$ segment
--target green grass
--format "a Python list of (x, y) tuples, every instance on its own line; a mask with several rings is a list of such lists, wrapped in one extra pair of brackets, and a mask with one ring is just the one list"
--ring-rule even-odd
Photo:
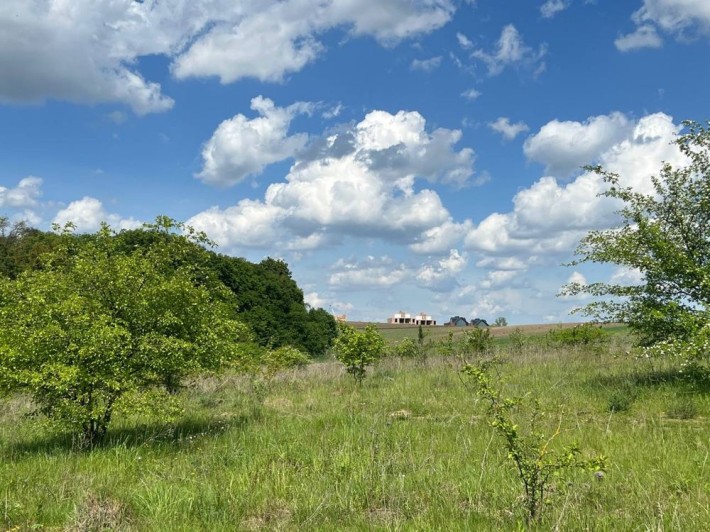
[[(179, 396), (186, 413), (168, 425), (145, 417), (121, 418), (112, 426), (107, 443), (90, 451), (73, 450), (70, 439), (47, 432), (37, 420), (25, 417), (32, 407), (23, 396), (0, 401), (0, 530), (121, 530), (516, 530), (525, 524), (520, 484), (495, 432), (486, 422), (485, 410), (459, 375), (457, 361), (431, 357), (424, 365), (392, 358), (384, 361), (358, 387), (336, 362), (326, 361), (280, 375), (268, 384), (265, 396), (256, 397), (246, 377), (201, 378)], [(623, 356), (625, 335), (614, 335), (609, 352), (590, 353), (580, 349), (557, 350), (530, 343), (521, 355), (509, 355), (502, 369), (508, 393), (539, 396), (552, 428), (563, 413), (560, 444), (577, 440), (584, 451), (606, 454), (611, 464), (603, 481), (585, 472), (555, 481), (542, 520), (530, 528), (544, 530), (707, 530), (710, 522), (710, 386), (703, 379), (680, 380), (664, 365), (651, 369)], [(633, 396), (623, 411), (608, 408), (613, 397)]]

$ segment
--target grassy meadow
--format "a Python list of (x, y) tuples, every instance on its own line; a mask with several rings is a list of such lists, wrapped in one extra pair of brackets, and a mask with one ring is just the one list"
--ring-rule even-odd
[[(604, 348), (558, 347), (547, 345), (544, 334), (526, 336), (524, 346), (513, 349), (504, 334), (492, 347), (507, 361), (500, 369), (507, 394), (539, 397), (550, 433), (561, 419), (561, 434), (552, 445), (578, 442), (583, 452), (607, 455), (609, 467), (601, 480), (591, 472), (575, 471), (552, 481), (541, 520), (526, 525), (521, 484), (499, 436), (487, 422), (485, 408), (460, 373), (461, 360), (432, 355), (424, 361), (387, 358), (370, 371), (359, 387), (337, 362), (327, 359), (259, 381), (240, 375), (199, 378), (174, 398), (181, 410), (168, 425), (143, 414), (117, 416), (104, 445), (85, 452), (74, 449), (70, 438), (49, 432), (38, 419), (27, 417), (32, 408), (27, 398), (18, 396), (0, 400), (0, 530), (519, 530), (710, 530), (710, 385), (701, 378), (680, 378), (663, 363), (653, 367), (624, 355), (631, 341), (618, 326)], [(417, 329), (382, 330), (391, 342), (417, 336)]]

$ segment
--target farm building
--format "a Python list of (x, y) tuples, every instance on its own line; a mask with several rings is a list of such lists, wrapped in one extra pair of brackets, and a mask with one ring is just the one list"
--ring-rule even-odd
[(485, 319), (475, 318), (470, 321), (470, 325), (473, 326), (481, 328), (484, 327), (491, 327)]

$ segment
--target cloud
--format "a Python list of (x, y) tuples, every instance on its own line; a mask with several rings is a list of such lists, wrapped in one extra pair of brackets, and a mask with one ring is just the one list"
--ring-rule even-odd
[(456, 35), (457, 40), (461, 48), (465, 50), (469, 50), (469, 49), (473, 48), (473, 44), (471, 40), (470, 40), (463, 34), (459, 32)]
[(638, 27), (634, 32), (617, 38), (614, 42), (617, 49), (623, 52), (631, 51), (644, 48), (658, 48), (662, 46), (662, 40), (658, 34), (655, 27), (650, 25), (643, 25)]
[(553, 120), (542, 127), (538, 132), (527, 139), (524, 145), (524, 153), (530, 159), (544, 164), (548, 173), (561, 177), (565, 177), (583, 165), (593, 163), (600, 154), (627, 136), (633, 128), (633, 124), (621, 113), (616, 112), (611, 114), (591, 117), (583, 122)]
[(194, 216), (188, 223), (208, 233), (213, 239), (226, 248), (279, 246), (291, 249), (300, 242), (312, 249), (316, 246), (331, 244), (347, 236), (358, 238), (377, 238), (400, 243), (418, 245), (421, 250), (437, 249), (448, 240), (434, 230), (441, 226), (452, 227), (452, 219), (435, 191), (414, 186), (423, 180), (462, 186), (473, 173), (474, 154), (470, 148), (454, 149), (461, 137), (461, 131), (438, 128), (427, 132), (426, 121), (419, 113), (402, 111), (392, 114), (382, 111), (371, 111), (358, 124), (342, 126), (339, 130), (317, 139), (296, 155), (294, 163), (283, 181), (274, 183), (267, 188), (263, 200), (244, 199), (234, 206), (224, 209), (215, 207)]
[(499, 133), (507, 140), (513, 140), (516, 136), (529, 130), (529, 127), (523, 122), (511, 123), (509, 118), (505, 117), (499, 117), (496, 121), (489, 123), (488, 127), (494, 131)]
[(393, 45), (404, 39), (437, 29), (449, 21), (455, 9), (449, 0), (435, 0), (431, 2), (410, 2), (406, 0), (393, 0), (384, 4), (376, 0), (321, 2), (314, 0), (289, 0), (280, 2), (268, 1), (261, 4), (246, 15), (218, 22), (173, 63), (173, 72), (178, 79), (194, 76), (218, 76), (223, 84), (249, 77), (265, 81), (281, 81), (286, 74), (298, 71), (318, 57), (326, 49), (316, 36), (329, 29), (344, 27), (354, 36), (370, 35), (385, 45)]
[(270, 99), (259, 96), (251, 99), (251, 109), (257, 112), (260, 116), (251, 120), (241, 114), (222, 122), (202, 150), (203, 167), (196, 177), (211, 185), (230, 186), (240, 182), (249, 176), (259, 175), (267, 165), (289, 158), (306, 145), (309, 136), (302, 134), (288, 135), (288, 129), (293, 118), (300, 113), (309, 112), (313, 106), (300, 102), (285, 108), (276, 107)]
[(480, 268), (490, 268), (496, 270), (526, 270), (528, 266), (526, 262), (517, 257), (485, 257), (477, 262), (476, 266)]
[(59, 211), (54, 218), (53, 223), (63, 226), (69, 222), (75, 224), (77, 232), (93, 232), (99, 229), (102, 222), (106, 222), (115, 229), (133, 229), (141, 226), (142, 223), (132, 218), (125, 219), (116, 214), (107, 213), (101, 202), (97, 199), (86, 196), (81, 199), (71, 202), (67, 207)]
[[(584, 172), (569, 183), (562, 184), (552, 177), (543, 177), (529, 187), (518, 192), (513, 199), (514, 207), (511, 212), (490, 214), (466, 235), (465, 244), (467, 249), (476, 251), (492, 263), (492, 257), (509, 258), (529, 264), (554, 263), (569, 255), (581, 238), (591, 230), (611, 228), (619, 219), (615, 213), (620, 207), (618, 201), (598, 196), (607, 186), (599, 175)], [(672, 142), (680, 129), (667, 114), (657, 113), (642, 118), (631, 126), (613, 145), (605, 145), (603, 152), (594, 156), (603, 167), (620, 175), (620, 186), (628, 186), (641, 193), (653, 193), (651, 176), (656, 175), (663, 161), (675, 166), (682, 166), (687, 161)]]
[(480, 282), (480, 287), (484, 289), (490, 289), (504, 287), (510, 284), (521, 272), (517, 270), (493, 270), (488, 273), (485, 279)]
[[(138, 115), (164, 111), (172, 107), (173, 100), (163, 95), (159, 84), (145, 80), (135, 69), (133, 62), (138, 56), (166, 52), (160, 41), (167, 35), (158, 27), (165, 14), (166, 9), (157, 4), (155, 14), (146, 19), (141, 18), (148, 14), (149, 6), (133, 2), (121, 2), (78, 0), (70, 2), (35, 0), (5, 0), (0, 5), (0, 70), (14, 74), (0, 77), (0, 102), (38, 103), (50, 98), (85, 103), (117, 102), (128, 105)], [(154, 36), (147, 38), (154, 31)]]
[(642, 5), (631, 17), (636, 27), (634, 31), (615, 39), (615, 45), (620, 51), (625, 52), (643, 48), (658, 48), (662, 46), (662, 40), (659, 31), (669, 34), (680, 40), (686, 40), (700, 36), (710, 36), (710, 4), (705, 0), (643, 0)]
[(38, 204), (38, 199), (41, 195), (41, 191), (42, 179), (38, 177), (30, 176), (20, 180), (16, 187), (10, 188), (0, 186), (0, 207), (5, 208), (22, 208), (33, 207)]
[(476, 99), (481, 96), (481, 92), (475, 89), (471, 88), (461, 93), (461, 96), (470, 101), (472, 101)]
[(416, 71), (420, 71), (428, 73), (433, 71), (439, 67), (441, 63), (442, 57), (438, 56), (429, 59), (419, 60), (417, 59), (413, 60), (410, 66), (410, 69)]
[(644, 0), (641, 8), (633, 14), (632, 18), (636, 24), (641, 26), (647, 23), (652, 23), (664, 31), (679, 36), (696, 33), (710, 34), (710, 4), (705, 0)]
[(644, 274), (638, 269), (619, 266), (614, 271), (610, 279), (610, 283), (625, 286), (633, 286), (638, 285), (644, 282)]
[(448, 256), (435, 261), (432, 263), (424, 265), (417, 270), (415, 277), (418, 285), (427, 288), (438, 291), (448, 291), (458, 284), (457, 277), (464, 270), (468, 263), (467, 255), (455, 249), (451, 249)]
[(358, 262), (352, 259), (347, 260), (341, 259), (332, 267), (334, 271), (329, 277), (328, 282), (331, 288), (338, 289), (367, 288), (387, 288), (401, 283), (411, 275), (408, 269), (402, 264), (398, 264), (388, 256), (380, 257), (368, 256), (365, 260)]
[(562, 11), (563, 11), (569, 7), (568, 1), (564, 0), (547, 0), (540, 7), (540, 11), (541, 15), (545, 18), (553, 18), (557, 14)]
[(322, 113), (322, 117), (328, 120), (338, 117), (341, 113), (345, 107), (340, 103), (327, 109)]
[(482, 61), (487, 65), (489, 76), (499, 75), (507, 67), (519, 68), (523, 67), (533, 70), (536, 76), (546, 68), (543, 59), (547, 52), (546, 44), (541, 45), (535, 50), (526, 45), (517, 29), (511, 24), (504, 27), (493, 51), (487, 52), (481, 49), (475, 50), (471, 56)]
[(319, 308), (326, 309), (333, 313), (346, 313), (350, 311), (354, 308), (352, 304), (340, 301), (328, 296), (324, 296), (314, 291), (304, 293), (304, 302), (314, 308)]
[(459, 223), (448, 220), (441, 224), (426, 230), (421, 233), (409, 247), (414, 252), (420, 254), (438, 254), (447, 252), (460, 243), (466, 235), (473, 227), (472, 222), (469, 220)]
[(139, 115), (169, 110), (174, 104), (173, 99), (163, 94), (161, 84), (144, 78), (138, 70), (139, 58), (152, 55), (165, 57), (171, 62), (171, 72), (176, 79), (217, 76), (224, 83), (252, 77), (264, 81), (280, 81), (315, 60), (326, 49), (318, 37), (329, 30), (343, 30), (353, 37), (372, 36), (383, 45), (392, 46), (403, 40), (439, 29), (450, 20), (455, 10), (452, 0), (411, 1), (407, 0), (342, 0), (325, 2), (318, 0), (174, 0), (167, 2), (156, 0), (131, 1), (97, 0), (3, 0), (0, 4), (0, 70), (14, 75), (0, 77), (0, 103), (40, 103), (50, 98), (83, 104), (110, 103), (126, 105)]

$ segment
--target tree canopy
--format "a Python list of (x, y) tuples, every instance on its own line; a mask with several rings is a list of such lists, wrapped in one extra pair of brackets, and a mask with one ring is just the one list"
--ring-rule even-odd
[(685, 166), (676, 168), (664, 163), (658, 176), (652, 176), (653, 194), (645, 194), (620, 185), (619, 176), (598, 166), (590, 168), (601, 175), (610, 187), (601, 195), (622, 201), (621, 224), (613, 229), (590, 232), (581, 242), (576, 252), (579, 258), (573, 264), (593, 262), (618, 265), (640, 273), (641, 281), (637, 284), (629, 286), (618, 283), (569, 284), (563, 290), (563, 294), (571, 295), (584, 293), (604, 297), (584, 307), (583, 312), (598, 319), (626, 322), (638, 333), (641, 345), (651, 345), (667, 339), (688, 340), (708, 322), (708, 305), (710, 301), (710, 129), (694, 122), (684, 122), (688, 132), (677, 138), (676, 143), (688, 160)]
[[(192, 266), (197, 275), (202, 275), (201, 283), (221, 282), (228, 287), (234, 297), (230, 298), (230, 304), (239, 315), (240, 320), (248, 325), (254, 333), (256, 342), (263, 347), (277, 348), (285, 346), (293, 346), (313, 356), (323, 356), (337, 334), (335, 320), (327, 311), (308, 307), (305, 303), (303, 293), (291, 276), (288, 266), (284, 261), (268, 258), (256, 264), (242, 258), (223, 255), (202, 247), (198, 242), (180, 241), (179, 236), (172, 231), (123, 230), (114, 236), (116, 253), (128, 254), (157, 245), (166, 246), (172, 241), (180, 246), (180, 253), (171, 259), (173, 266)], [(13, 279), (23, 271), (42, 268), (41, 255), (59, 246), (58, 234), (43, 232), (21, 223), (10, 225), (7, 218), (0, 218), (0, 275)], [(97, 235), (74, 235), (70, 237), (77, 246), (95, 239)]]
[[(14, 278), (0, 278), (0, 391), (24, 391), (30, 393), (42, 413), (81, 434), (84, 442), (91, 444), (101, 439), (106, 432), (116, 403), (127, 393), (157, 387), (175, 388), (184, 377), (198, 371), (218, 369), (227, 365), (239, 364), (249, 354), (246, 345), (250, 339), (248, 327), (235, 319), (233, 295), (219, 283), (205, 283), (210, 274), (182, 258), (194, 243), (205, 243), (204, 236), (197, 233), (154, 239), (153, 244), (125, 252), (107, 225), (90, 239), (80, 243), (68, 232), (60, 236), (54, 250), (42, 256), (40, 268), (24, 270)], [(159, 218), (156, 224), (144, 227), (145, 232), (166, 235), (183, 228), (166, 218)]]

